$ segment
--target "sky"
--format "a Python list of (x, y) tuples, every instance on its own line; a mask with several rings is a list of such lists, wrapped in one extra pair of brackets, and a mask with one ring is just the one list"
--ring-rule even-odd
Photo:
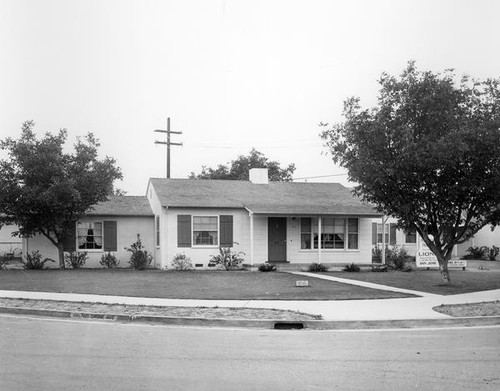
[(229, 162), (255, 148), (283, 166), (294, 163), (296, 180), (338, 182), (350, 186), (345, 170), (333, 163), (319, 136), (319, 122), (336, 123), (342, 121), (343, 101), (352, 96), (360, 97), (362, 106), (371, 107), (376, 104), (381, 72), (399, 76), (409, 60), (415, 60), (419, 69), (437, 72), (453, 67), (458, 76), (468, 74), (480, 79), (500, 77), (500, 0), (354, 0), (348, 1), (240, 0), (0, 0), (0, 138), (19, 137), (21, 125), (25, 120), (35, 120), (37, 135), (66, 128), (70, 145), (79, 137), (91, 132), (101, 141), (100, 156), (114, 156), (125, 178), (115, 185), (130, 195), (144, 195), (149, 177), (166, 177), (166, 148), (154, 142), (166, 140), (154, 129), (166, 129), (167, 118), (171, 117), (171, 130), (183, 132), (172, 136), (171, 142), (182, 142), (183, 146), (171, 146), (171, 178), (187, 178), (191, 172), (200, 173), (202, 166), (212, 167)]

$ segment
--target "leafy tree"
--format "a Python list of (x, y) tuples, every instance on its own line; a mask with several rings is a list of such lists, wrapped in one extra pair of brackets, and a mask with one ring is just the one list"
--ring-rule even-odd
[(380, 80), (381, 87), (377, 106), (369, 110), (361, 108), (359, 98), (347, 99), (344, 108), (344, 122), (325, 128), (321, 135), (332, 154), (334, 161), (348, 170), (350, 180), (357, 183), (354, 192), (364, 200), (373, 203), (379, 211), (397, 218), (399, 227), (408, 230), (416, 230), (437, 258), (443, 280), (449, 284), (448, 262), (451, 257), (454, 245), (466, 242), (479, 230), (487, 225), (496, 226), (500, 221), (500, 80), (494, 79), (480, 81), (464, 76), (458, 83), (452, 70), (439, 73), (417, 71), (414, 62), (410, 62), (399, 78), (383, 73)]
[(64, 128), (56, 134), (47, 133), (39, 140), (33, 131), (34, 122), (28, 121), (22, 124), (21, 136), (18, 141), (8, 138), (0, 142), (0, 148), (7, 152), (8, 158), (0, 161), (0, 223), (16, 224), (19, 228), (15, 235), (29, 237), (40, 234), (46, 237), (58, 249), (60, 269), (64, 269), (63, 243), (67, 235), (69, 223), (79, 219), (97, 203), (106, 200), (113, 190), (113, 181), (122, 177), (121, 171), (116, 165), (115, 159), (109, 157), (99, 160), (97, 154), (99, 143), (90, 132), (83, 140), (79, 139), (74, 146), (74, 153), (65, 153), (63, 149), (67, 138), (67, 132)]
[(260, 152), (253, 148), (250, 152), (248, 156), (241, 155), (235, 160), (231, 161), (231, 163), (227, 165), (219, 165), (215, 168), (207, 168), (206, 166), (202, 166), (202, 170), (200, 174), (195, 174), (192, 172), (189, 177), (191, 179), (212, 179), (235, 180), (249, 180), (249, 170), (252, 168), (268, 168), (269, 180), (274, 181), (282, 181), (286, 182), (292, 180), (292, 176), (295, 170), (295, 164), (290, 164), (285, 168), (281, 168), (279, 162), (275, 161), (271, 161)]

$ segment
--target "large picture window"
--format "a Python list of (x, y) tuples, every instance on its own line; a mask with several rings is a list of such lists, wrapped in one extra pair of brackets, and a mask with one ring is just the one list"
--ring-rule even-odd
[(321, 249), (358, 249), (358, 219), (354, 218), (322, 218), (321, 235), (321, 239), (319, 236), (318, 218), (301, 218), (301, 249), (318, 249), (319, 242), (321, 245)]
[(77, 241), (78, 249), (91, 250), (101, 250), (103, 247), (103, 229), (102, 222), (77, 222)]
[(193, 216), (193, 244), (197, 246), (202, 246), (206, 245), (211, 246), (218, 246), (218, 216)]

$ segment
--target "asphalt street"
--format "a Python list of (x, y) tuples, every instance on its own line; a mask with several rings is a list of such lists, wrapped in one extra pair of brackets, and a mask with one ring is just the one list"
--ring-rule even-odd
[(500, 388), (500, 327), (361, 331), (261, 330), (171, 327), (142, 324), (126, 324), (98, 321), (82, 321), (0, 315), (0, 390), (72, 390), (76, 389), (99, 390), (334, 390), (496, 390)]

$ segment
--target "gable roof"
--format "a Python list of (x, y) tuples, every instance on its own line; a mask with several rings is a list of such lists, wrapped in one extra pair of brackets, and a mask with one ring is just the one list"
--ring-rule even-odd
[(223, 180), (175, 179), (152, 178), (150, 182), (159, 198), (161, 205), (172, 208), (245, 208), (257, 214), (297, 214), (318, 215), (322, 214), (349, 215), (382, 216), (382, 214), (375, 211), (373, 206), (362, 202), (352, 195), (351, 191), (338, 183), (317, 183), (271, 182), (267, 184), (255, 184), (249, 181)]
[(86, 214), (91, 215), (100, 215), (123, 216), (154, 216), (148, 199), (144, 196), (110, 196), (107, 201), (98, 203)]

